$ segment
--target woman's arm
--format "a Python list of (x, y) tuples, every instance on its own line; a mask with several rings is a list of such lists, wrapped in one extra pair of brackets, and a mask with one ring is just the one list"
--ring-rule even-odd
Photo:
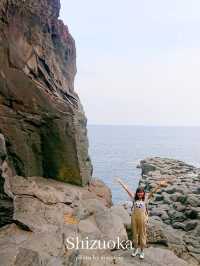
[(160, 181), (156, 187), (148, 193), (147, 194), (147, 199), (150, 199), (153, 195), (155, 193), (162, 187), (168, 186), (167, 185), (167, 181), (163, 180), (165, 181)]
[(121, 179), (117, 178), (118, 183), (121, 185), (131, 198), (133, 201), (134, 197), (134, 193), (132, 192), (131, 191), (127, 186), (128, 185), (125, 185), (123, 181)]

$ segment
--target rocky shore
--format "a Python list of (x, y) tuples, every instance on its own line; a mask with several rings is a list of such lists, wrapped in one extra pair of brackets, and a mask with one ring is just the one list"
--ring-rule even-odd
[[(82, 187), (68, 184), (51, 179), (47, 179), (42, 177), (31, 177), (13, 176), (8, 174), (8, 169), (1, 165), (2, 172), (2, 176), (5, 180), (4, 185), (4, 193), (8, 195), (13, 201), (14, 209), (11, 224), (3, 226), (0, 230), (0, 266), (10, 266), (15, 265), (20, 266), (31, 265), (35, 266), (44, 265), (52, 266), (69, 265), (88, 265), (87, 262), (81, 260), (77, 261), (77, 257), (83, 254), (88, 254), (89, 250), (71, 250), (67, 248), (67, 238), (77, 237), (81, 240), (87, 237), (90, 239), (110, 239), (115, 240), (117, 236), (122, 240), (127, 240), (127, 234), (123, 223), (121, 219), (111, 207), (112, 204), (110, 191), (101, 180), (93, 179), (88, 186)], [(102, 254), (110, 252), (105, 250)], [(101, 254), (100, 251), (96, 254)]]
[[(92, 179), (89, 184), (83, 187), (65, 183), (51, 179), (37, 176), (28, 177), (14, 176), (6, 161), (7, 153), (2, 135), (0, 135), (1, 139), (0, 153), (1, 155), (1, 176), (4, 180), (4, 193), (9, 199), (13, 201), (13, 210), (11, 218), (8, 224), (0, 228), (0, 266), (52, 266), (77, 265), (86, 266), (93, 265), (97, 266), (102, 265), (117, 265), (121, 266), (134, 265), (141, 265), (141, 261), (137, 258), (131, 258), (131, 252), (128, 248), (124, 249), (113, 245), (105, 249), (101, 249), (97, 248), (92, 250), (85, 247), (73, 248), (69, 248), (69, 239), (81, 241), (89, 240), (108, 241), (127, 243), (130, 229), (130, 215), (123, 205), (113, 205), (111, 191), (103, 182), (97, 179)], [(185, 240), (187, 235), (188, 242), (192, 237), (196, 238), (196, 242), (193, 240), (192, 244), (194, 248), (198, 240), (194, 232), (198, 232), (198, 225), (184, 234), (179, 232), (180, 229), (173, 229), (171, 225), (165, 224), (162, 222), (160, 217), (153, 214), (149, 229), (149, 243), (154, 244), (146, 250), (144, 259), (142, 265), (147, 266), (153, 265), (157, 266), (164, 265), (178, 266), (197, 265), (198, 256), (194, 255), (195, 259), (193, 259), (193, 254), (199, 255), (192, 250), (186, 250)], [(157, 199), (155, 206), (151, 201), (151, 212), (157, 207)], [(147, 174), (152, 175), (149, 171), (143, 178), (147, 181)], [(3, 217), (6, 218), (6, 209)], [(188, 256), (183, 255), (187, 251)], [(185, 259), (178, 258), (178, 256)]]
[(140, 181), (140, 184), (145, 186), (148, 191), (154, 188), (159, 180), (169, 180), (169, 185), (165, 188), (161, 188), (153, 197), (149, 204), (150, 215), (151, 217), (149, 225), (149, 243), (156, 244), (160, 244), (167, 247), (175, 252), (180, 257), (188, 261), (188, 263), (193, 263), (197, 265), (200, 263), (200, 169), (181, 161), (172, 159), (155, 157), (156, 158), (148, 158), (139, 162), (142, 170), (142, 177)]

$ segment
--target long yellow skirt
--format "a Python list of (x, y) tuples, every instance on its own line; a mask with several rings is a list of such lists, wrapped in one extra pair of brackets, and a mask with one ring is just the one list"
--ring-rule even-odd
[(134, 244), (135, 247), (141, 246), (139, 247), (143, 248), (146, 246), (147, 236), (147, 223), (148, 217), (144, 209), (136, 208), (134, 208), (134, 209), (131, 216), (132, 237)]

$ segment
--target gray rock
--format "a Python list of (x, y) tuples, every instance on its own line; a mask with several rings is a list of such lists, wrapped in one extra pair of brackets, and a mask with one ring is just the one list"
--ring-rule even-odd
[(179, 212), (181, 212), (185, 210), (187, 208), (179, 202), (175, 202), (174, 204), (173, 202), (173, 207)]
[(195, 195), (188, 195), (187, 202), (187, 204), (191, 205), (192, 207), (196, 207), (200, 206), (200, 198)]
[(131, 224), (131, 217), (128, 212), (122, 205), (115, 205), (111, 207), (111, 212), (116, 215), (119, 216), (119, 217), (122, 221), (124, 225), (124, 226), (129, 228)]
[(161, 216), (161, 219), (164, 221), (169, 220), (169, 217), (166, 211), (164, 211)]
[(170, 194), (170, 199), (172, 202), (176, 202), (178, 199), (178, 193), (176, 193), (171, 195)]
[(185, 215), (190, 219), (197, 219), (198, 218), (199, 210), (194, 208), (189, 208), (191, 209), (188, 209), (185, 211)]
[(169, 197), (169, 194), (165, 192), (162, 193), (162, 194), (164, 198), (163, 201), (164, 204), (171, 204), (171, 201)]
[(200, 246), (199, 238), (198, 237), (191, 234), (191, 232), (188, 232), (186, 235), (185, 233), (184, 240), (188, 247), (189, 246), (193, 246), (195, 248), (199, 248)]
[(184, 213), (176, 211), (173, 211), (168, 213), (173, 223), (176, 222), (182, 222), (186, 220), (186, 215), (185, 217)]
[[(200, 254), (190, 252), (191, 256), (196, 259), (197, 263), (198, 262), (200, 261)], [(195, 262), (194, 265), (196, 265)], [(192, 265), (192, 264), (191, 263), (191, 265)]]
[[(96, 198), (100, 199), (105, 202), (104, 203), (105, 206), (110, 207), (112, 206), (112, 196), (111, 189), (101, 180), (97, 178), (93, 178), (90, 182), (88, 186), (88, 189), (90, 196), (89, 198), (91, 198), (91, 195), (94, 194), (94, 198)], [(82, 198), (88, 198), (87, 194), (86, 192), (84, 196), (82, 194)]]
[(0, 133), (0, 166), (3, 160), (4, 161), (6, 159), (7, 153), (5, 139), (3, 135), (3, 134)]
[(179, 195), (178, 199), (177, 199), (180, 203), (185, 204), (186, 204), (187, 200), (187, 195)]
[(195, 188), (192, 192), (194, 194), (198, 194), (199, 196), (200, 192), (200, 187)]
[(19, 251), (16, 257), (15, 265), (18, 266), (26, 266), (28, 265), (33, 266), (43, 266), (44, 264), (42, 262), (38, 253), (32, 250), (31, 250), (24, 248), (19, 248)]
[(198, 248), (196, 248), (194, 247), (189, 245), (187, 246), (189, 251), (193, 253), (200, 254), (200, 244)]
[(124, 226), (123, 221), (120, 217), (109, 210), (105, 210), (105, 211), (95, 213), (94, 216), (96, 223), (97, 227), (98, 227), (102, 234), (103, 239), (107, 240), (111, 240), (115, 241), (117, 240), (117, 236), (120, 240), (127, 240), (128, 238), (127, 233)]
[(172, 194), (177, 192), (177, 188), (174, 186), (172, 187), (170, 187), (164, 190), (169, 194)]
[(155, 199), (153, 200), (158, 201), (163, 201), (164, 197), (163, 195), (156, 194), (155, 197)]
[(14, 202), (14, 214), (13, 219), (27, 226), (31, 231), (36, 232), (44, 232), (55, 231), (64, 224), (64, 214), (67, 213), (72, 213), (73, 211), (70, 207), (62, 203), (60, 203), (49, 205), (46, 204), (36, 198), (29, 196), (16, 196)]
[(148, 229), (148, 239), (149, 243), (158, 244), (163, 244), (167, 246), (169, 246), (172, 244), (183, 245), (182, 234), (177, 234), (177, 231), (170, 226), (167, 225), (162, 222), (163, 221), (156, 220), (151, 217), (149, 222)]
[(162, 215), (164, 217), (166, 215), (168, 217), (167, 213), (163, 210), (160, 208), (153, 208), (150, 212), (151, 216), (158, 216), (162, 218)]
[(142, 175), (146, 175), (151, 171), (155, 171), (156, 169), (157, 168), (153, 165), (145, 162), (146, 161), (141, 161), (140, 163), (142, 171)]
[(162, 219), (158, 216), (150, 216), (150, 220), (151, 219), (154, 221), (158, 221), (162, 222)]
[(189, 231), (194, 229), (197, 225), (197, 221), (189, 221), (185, 223), (185, 231)]
[(185, 224), (184, 223), (176, 222), (174, 223), (172, 223), (173, 228), (178, 229), (186, 230), (185, 229)]
[(81, 236), (82, 240), (83, 239), (87, 237), (90, 239), (101, 239), (102, 234), (98, 227), (97, 226), (94, 222), (92, 217), (87, 217), (89, 218), (80, 221), (78, 225), (78, 232)]
[(195, 235), (198, 237), (200, 237), (200, 224), (198, 224), (195, 229)]
[(171, 225), (171, 219), (163, 219), (163, 222), (168, 225)]

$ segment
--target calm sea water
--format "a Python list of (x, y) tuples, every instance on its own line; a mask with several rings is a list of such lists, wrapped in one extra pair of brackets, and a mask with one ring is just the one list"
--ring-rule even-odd
[(93, 176), (101, 178), (112, 190), (113, 202), (115, 203), (128, 200), (128, 196), (117, 183), (113, 181), (114, 177), (121, 177), (130, 187), (133, 191), (136, 189), (141, 172), (141, 170), (136, 168), (136, 167), (140, 160), (150, 156), (158, 156), (178, 159), (194, 165), (200, 167), (200, 127), (155, 127), (133, 126), (112, 126), (88, 125), (89, 144), (90, 144), (89, 150), (94, 169)]

